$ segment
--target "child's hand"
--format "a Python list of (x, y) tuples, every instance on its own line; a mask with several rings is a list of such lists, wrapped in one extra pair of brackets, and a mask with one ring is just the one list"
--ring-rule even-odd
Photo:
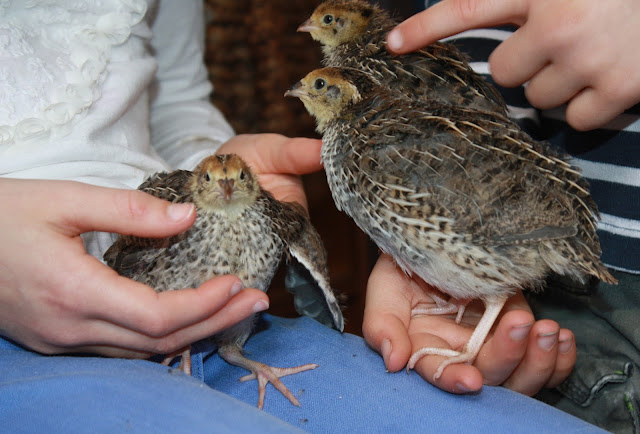
[(399, 54), (411, 51), (440, 39), (470, 29), (511, 23), (521, 27), (498, 46), (489, 59), (491, 74), (498, 84), (509, 87), (521, 85), (527, 81), (526, 96), (533, 105), (541, 109), (547, 109), (567, 103), (566, 118), (570, 125), (579, 130), (589, 130), (603, 125), (640, 101), (640, 56), (637, 45), (640, 40), (640, 1), (630, 0), (445, 0), (401, 23), (388, 37), (388, 47)]

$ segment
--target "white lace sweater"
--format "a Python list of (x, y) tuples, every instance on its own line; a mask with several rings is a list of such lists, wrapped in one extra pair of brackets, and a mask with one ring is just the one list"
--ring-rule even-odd
[[(233, 131), (219, 111), (209, 104), (208, 97), (212, 89), (202, 62), (203, 44), (202, 0), (73, 0), (0, 0), (0, 176), (18, 178), (65, 179), (118, 188), (135, 188), (152, 172), (180, 168), (189, 169), (233, 135)], [(89, 252), (99, 256), (112, 239), (101, 235), (85, 237)]]

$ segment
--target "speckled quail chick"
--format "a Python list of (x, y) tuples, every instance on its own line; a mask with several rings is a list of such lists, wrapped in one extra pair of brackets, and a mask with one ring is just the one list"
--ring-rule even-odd
[(474, 72), (469, 65), (466, 57), (452, 43), (436, 42), (418, 51), (403, 55), (394, 55), (386, 50), (386, 35), (399, 23), (383, 9), (362, 0), (329, 0), (319, 5), (308, 20), (299, 27), (298, 31), (309, 32), (313, 38), (321, 43), (324, 54), (323, 64), (327, 66), (353, 68), (366, 72), (372, 79), (394, 91), (410, 97), (428, 100), (437, 100), (449, 104), (506, 114), (506, 105), (497, 90), (480, 75)]
[(425, 353), (448, 356), (435, 373), (436, 380), (448, 364), (473, 361), (508, 297), (518, 289), (540, 289), (547, 273), (554, 272), (583, 281), (591, 275), (609, 283), (617, 282), (599, 260), (601, 251), (596, 233), (597, 208), (579, 171), (546, 144), (533, 140), (516, 125), (501, 115), (446, 105), (400, 98), (373, 84), (366, 75), (350, 69), (324, 68), (310, 73), (285, 94), (298, 97), (317, 121), (318, 130), (323, 136), (322, 158), (331, 191), (337, 207), (343, 210), (408, 274), (414, 274), (450, 298), (436, 297), (437, 308), (416, 308), (412, 314), (458, 313), (458, 323), (469, 300), (481, 298), (486, 308), (470, 339), (460, 351), (426, 347), (413, 354), (408, 365), (409, 370)]
[[(213, 155), (204, 159), (194, 171), (181, 170), (153, 175), (140, 185), (139, 189), (160, 198), (174, 202), (192, 202), (196, 204), (197, 218), (192, 227), (184, 233), (169, 238), (155, 239), (120, 236), (104, 255), (106, 263), (120, 274), (153, 287), (157, 292), (179, 288), (193, 288), (216, 276), (231, 274), (237, 275), (246, 286), (267, 291), (271, 280), (284, 254), (306, 268), (317, 284), (317, 293), (303, 295), (306, 299), (297, 304), (315, 305), (316, 316), (328, 315), (334, 328), (343, 331), (343, 317), (328, 280), (325, 250), (319, 235), (311, 224), (304, 209), (298, 204), (277, 201), (271, 194), (261, 188), (254, 174), (239, 156), (230, 155)], [(227, 362), (244, 368), (252, 372), (246, 379), (256, 378), (259, 383), (259, 409), (263, 406), (266, 382), (270, 382), (294, 404), (299, 405), (298, 401), (278, 378), (314, 368), (318, 365), (309, 364), (293, 368), (276, 368), (245, 358), (241, 349), (251, 333), (256, 319), (254, 315), (214, 336), (220, 356)], [(189, 352), (185, 351), (182, 362), (188, 362)]]

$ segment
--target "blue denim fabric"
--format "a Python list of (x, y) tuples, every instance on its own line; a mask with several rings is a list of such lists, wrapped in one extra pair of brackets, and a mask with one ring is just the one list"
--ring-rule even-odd
[(258, 388), (255, 380), (241, 383), (237, 379), (248, 372), (222, 361), (211, 344), (201, 343), (194, 346), (192, 359), (194, 378), (153, 362), (91, 357), (40, 356), (0, 339), (0, 419), (4, 432), (130, 432), (134, 433), (181, 432), (296, 432), (296, 427), (309, 432), (392, 432), (397, 433), (423, 431), (454, 432), (600, 432), (597, 428), (542, 403), (502, 388), (486, 387), (477, 395), (459, 396), (443, 392), (425, 382), (414, 372), (386, 373), (380, 355), (370, 349), (361, 338), (347, 334), (342, 335), (308, 318), (284, 319), (265, 315), (245, 347), (247, 356), (274, 366), (294, 366), (306, 363), (319, 363), (318, 369), (283, 378), (283, 382), (299, 399), (301, 407), (295, 407), (269, 384), (263, 411), (256, 410)]

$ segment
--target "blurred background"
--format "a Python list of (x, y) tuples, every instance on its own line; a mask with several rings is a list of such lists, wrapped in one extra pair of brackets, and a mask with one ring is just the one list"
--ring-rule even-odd
[[(312, 118), (297, 98), (284, 98), (284, 92), (310, 71), (321, 66), (322, 53), (319, 45), (306, 33), (297, 33), (297, 29), (311, 14), (321, 0), (204, 0), (207, 26), (205, 60), (214, 89), (211, 100), (225, 115), (237, 133), (277, 133), (292, 137), (298, 136), (319, 138)], [(328, 254), (331, 285), (345, 296), (345, 331), (360, 335), (367, 278), (378, 256), (377, 249), (346, 215), (336, 210), (323, 172), (304, 176), (304, 183), (309, 202), (311, 220), (323, 238)], [(271, 302), (270, 313), (287, 317), (296, 316), (291, 295), (284, 288), (284, 274), (282, 266), (268, 291)], [(400, 18), (408, 17), (423, 7), (423, 0), (406, 0), (402, 1), (379, 1), (379, 5), (387, 9)]]

